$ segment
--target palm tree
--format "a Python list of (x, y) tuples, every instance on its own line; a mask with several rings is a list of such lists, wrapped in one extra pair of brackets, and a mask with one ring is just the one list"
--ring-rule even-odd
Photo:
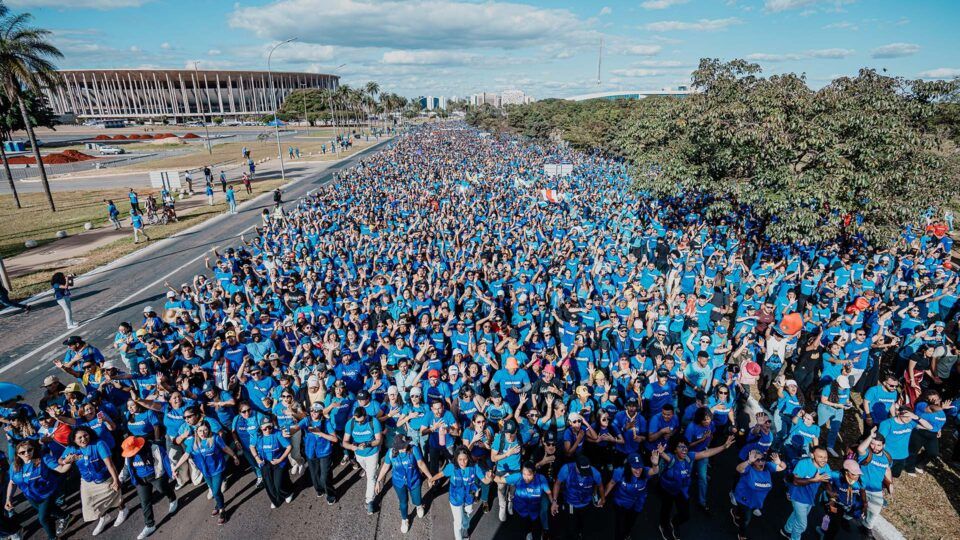
[(50, 58), (61, 58), (63, 55), (60, 50), (48, 41), (51, 31), (28, 26), (33, 17), (29, 14), (7, 15), (7, 8), (3, 7), (0, 13), (0, 83), (4, 92), (11, 102), (16, 102), (20, 110), (40, 174), (43, 188), (51, 211), (56, 211), (47, 176), (41, 157), (36, 138), (22, 94), (25, 88), (39, 93), (42, 87), (53, 88), (57, 83), (57, 76)]
[(380, 93), (380, 87), (378, 83), (374, 81), (368, 81), (364, 88), (366, 95), (370, 98), (370, 102), (374, 103), (369, 105), (368, 115), (375, 111), (375, 103), (377, 98)]

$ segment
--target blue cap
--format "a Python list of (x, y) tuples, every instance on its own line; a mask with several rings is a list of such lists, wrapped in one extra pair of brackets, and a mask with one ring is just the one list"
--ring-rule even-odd
[(209, 328), (210, 328), (210, 326), (209, 322), (203, 321), (199, 326), (199, 330), (205, 330)]
[(202, 387), (202, 391), (205, 392), (214, 390), (214, 383), (211, 381), (206, 381)]
[(302, 337), (300, 340), (300, 345), (306, 344), (310, 344), (311, 342), (310, 338), (308, 337)]
[(641, 469), (643, 466), (643, 461), (640, 455), (636, 453), (632, 453), (627, 459), (627, 461), (631, 468), (636, 469)]

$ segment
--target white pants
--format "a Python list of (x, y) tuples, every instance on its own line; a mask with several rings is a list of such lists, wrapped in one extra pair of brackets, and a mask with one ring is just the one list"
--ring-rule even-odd
[(473, 509), (473, 504), (459, 505), (450, 504), (453, 520), (454, 536), (455, 540), (463, 540), (469, 530)]
[(866, 491), (867, 505), (867, 510), (866, 515), (863, 521), (864, 525), (867, 529), (872, 529), (880, 515), (883, 508), (884, 500), (882, 491), (880, 492)]
[(301, 457), (301, 445), (302, 443), (301, 432), (298, 431), (289, 438), (291, 446), (291, 451), (288, 457), (291, 467), (291, 474), (293, 466), (302, 467), (304, 464)]
[(365, 503), (369, 503), (373, 502), (375, 495), (376, 476), (378, 472), (378, 465), (379, 457), (376, 453), (368, 457), (358, 456), (355, 457), (365, 473), (366, 486), (365, 493)]
[(56, 301), (64, 311), (67, 326), (72, 326), (76, 325), (76, 324), (73, 318), (72, 309), (71, 299), (67, 296)]
[(512, 497), (513, 491), (513, 486), (506, 484), (497, 484), (497, 495), (499, 507), (500, 509), (505, 510), (508, 508), (508, 503)]
[(133, 228), (134, 241), (139, 243), (140, 239), (140, 234), (141, 236), (142, 234), (145, 239), (149, 240), (149, 236), (146, 233), (143, 228)]

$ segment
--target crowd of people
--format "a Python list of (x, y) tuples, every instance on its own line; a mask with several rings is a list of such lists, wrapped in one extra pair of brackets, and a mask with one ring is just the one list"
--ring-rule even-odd
[[(92, 343), (73, 335), (36, 408), (21, 401), (4, 403), (3, 425), (10, 444), (6, 508), (13, 511), (18, 491), (31, 507), (0, 519), (4, 531), (33, 516), (51, 539), (71, 524), (64, 500), (79, 487), (81, 514), (97, 534), (129, 517), (120, 492), (133, 486), (144, 515), (140, 540), (155, 532), (153, 503), (163, 497), (174, 514), (182, 486), (205, 484), (216, 521), (227, 521), (224, 496), (228, 479), (252, 473), (275, 509), (295, 497), (292, 480), (307, 473), (312, 491), (331, 505), (342, 495), (330, 480), (335, 467), (347, 467), (361, 475), (366, 513), (374, 514), (389, 485), (399, 500), (398, 523), (403, 534), (436, 496), (446, 491), (457, 540), (468, 539), (478, 512), (491, 510), (529, 537), (589, 536), (586, 526), (597, 512), (611, 517), (618, 540), (640, 530), (670, 540), (681, 537), (693, 511), (729, 514), (741, 540), (749, 537), (770, 493), (786, 494), (793, 511), (778, 528), (795, 540), (811, 529), (829, 539), (846, 529), (869, 537), (900, 474), (920, 474), (940, 456), (940, 443), (955, 429), (957, 276), (949, 261), (951, 239), (931, 220), (907, 227), (896, 245), (881, 249), (848, 243), (773, 245), (746, 215), (711, 221), (700, 217), (697, 197), (660, 200), (632, 189), (627, 166), (615, 160), (478, 132), (459, 123), (442, 123), (413, 130), (281, 212), (266, 213), (256, 235), (206, 260), (209, 272), (168, 290), (163, 306), (146, 306), (139, 320), (120, 322), (113, 343)], [(568, 176), (547, 176), (543, 165), (572, 163)], [(636, 523), (648, 504), (658, 509), (659, 521)], [(710, 471), (724, 456), (732, 483)], [(715, 509), (716, 491), (730, 504)]]

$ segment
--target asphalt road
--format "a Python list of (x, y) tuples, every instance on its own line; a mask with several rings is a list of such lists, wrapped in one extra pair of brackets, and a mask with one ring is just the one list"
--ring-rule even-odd
[[(213, 248), (225, 249), (258, 223), (260, 210), (271, 203), (269, 195), (251, 202), (238, 215), (216, 218), (199, 227), (122, 259), (106, 270), (97, 271), (79, 280), (74, 292), (74, 314), (83, 327), (67, 332), (62, 312), (49, 296), (37, 301), (31, 314), (0, 315), (0, 379), (24, 385), (30, 392), (26, 399), (35, 405), (40, 396), (39, 385), (44, 377), (57, 372), (51, 361), (64, 353), (60, 342), (74, 332), (100, 348), (108, 357), (113, 354), (110, 344), (119, 321), (138, 322), (144, 306), (164, 301), (164, 280), (176, 286), (204, 270), (203, 258)], [(233, 474), (226, 495), (229, 522), (220, 527), (209, 514), (213, 503), (206, 500), (205, 488), (185, 488), (178, 493), (182, 500), (178, 513), (168, 519), (165, 500), (154, 505), (158, 527), (155, 538), (264, 538), (316, 537), (338, 539), (452, 539), (452, 518), (445, 493), (424, 498), (429, 511), (422, 520), (413, 516), (409, 533), (400, 534), (397, 498), (388, 487), (379, 513), (368, 517), (363, 508), (363, 480), (355, 472), (341, 468), (333, 473), (340, 499), (332, 507), (314, 495), (306, 473), (296, 480), (294, 501), (271, 511), (265, 491), (254, 489), (253, 474)], [(678, 529), (681, 538), (736, 538), (736, 530), (730, 519), (727, 493), (735, 483), (736, 452), (730, 449), (711, 463), (710, 514), (692, 508), (692, 520)], [(776, 481), (762, 517), (752, 519), (752, 538), (775, 538), (790, 511), (781, 482)], [(495, 501), (492, 513), (475, 516), (472, 539), (522, 538), (510, 517), (505, 524), (498, 521)], [(361, 153), (302, 180), (286, 190), (285, 200), (291, 201), (331, 179), (333, 172), (352, 165), (366, 153)], [(133, 539), (144, 525), (135, 492), (128, 488), (124, 495), (132, 514), (121, 527), (108, 529), (100, 536), (110, 539)], [(634, 530), (633, 538), (660, 538), (657, 528), (659, 504), (653, 492)], [(587, 538), (608, 539), (613, 537), (613, 513), (596, 511), (590, 518)], [(42, 537), (31, 511), (18, 495), (18, 509), (25, 517), (29, 537)], [(65, 538), (89, 537), (93, 525), (75, 521)], [(561, 515), (552, 526), (560, 538), (568, 530)], [(69, 502), (69, 509), (79, 516), (78, 502), (74, 496)], [(295, 163), (287, 174), (305, 174)], [(812, 517), (809, 538), (813, 538), (813, 523), (819, 523), (819, 514)]]

